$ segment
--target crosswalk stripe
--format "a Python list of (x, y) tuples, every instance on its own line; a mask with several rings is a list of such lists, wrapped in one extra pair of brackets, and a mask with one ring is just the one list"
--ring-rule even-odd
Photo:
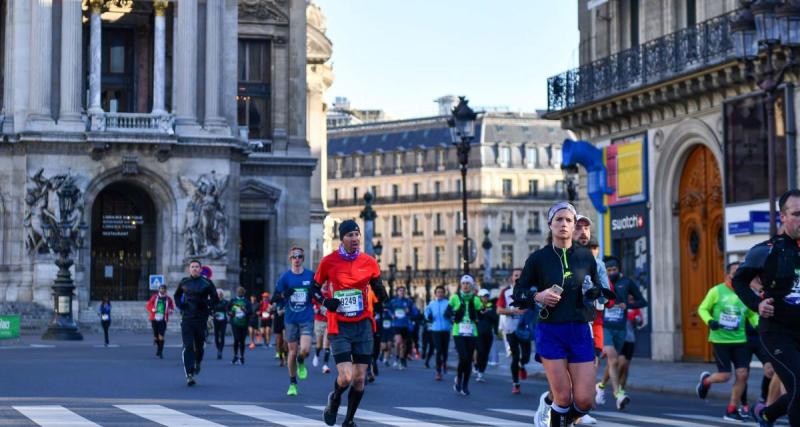
[(165, 426), (170, 427), (225, 427), (225, 426), (187, 414), (159, 405), (113, 405), (122, 410)]
[(38, 425), (42, 427), (100, 427), (100, 426), (61, 406), (55, 405), (44, 405), (40, 406), (11, 406), (17, 411), (21, 413)]
[(743, 423), (740, 421), (725, 420), (721, 417), (715, 417), (703, 415), (682, 414), (674, 413), (663, 414), (666, 416), (690, 419), (706, 421), (728, 424), (735, 424), (740, 425)]
[(665, 418), (659, 418), (646, 416), (636, 415), (628, 413), (619, 413), (600, 411), (593, 411), (592, 414), (604, 417), (608, 417), (616, 419), (622, 419), (626, 421), (642, 422), (665, 426), (688, 427), (697, 427), (702, 425), (695, 422), (690, 422), (677, 420), (673, 420)]
[[(529, 410), (501, 409), (489, 409), (490, 411), (494, 411), (518, 416), (534, 418), (537, 411)], [(616, 423), (598, 419), (599, 425), (606, 427), (635, 427), (628, 424), (624, 424)]]
[(530, 427), (530, 423), (524, 423), (486, 416), (447, 409), (431, 407), (398, 407), (398, 409), (436, 416), (464, 421), (472, 423), (476, 423), (494, 425), (501, 425), (507, 427)]
[(315, 420), (269, 409), (254, 405), (210, 405), (213, 407), (241, 415), (280, 425), (286, 427), (317, 427), (322, 423), (320, 419)]
[[(356, 412), (356, 418), (363, 419), (373, 422), (384, 424), (396, 427), (448, 427), (444, 425), (416, 420), (388, 414), (360, 409)], [(308, 406), (308, 408), (314, 409), (322, 411), (326, 408), (322, 406)], [(346, 416), (346, 408), (339, 408), (339, 415)]]

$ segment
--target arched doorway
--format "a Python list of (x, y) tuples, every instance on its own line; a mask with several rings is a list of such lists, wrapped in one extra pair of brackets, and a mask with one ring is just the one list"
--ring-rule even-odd
[(138, 186), (124, 182), (118, 182), (109, 185), (98, 194), (92, 207), (91, 256), (91, 300), (99, 300), (106, 295), (112, 300), (146, 300), (150, 294), (149, 285), (149, 275), (156, 272), (156, 257), (157, 217), (153, 201), (147, 193)]
[(685, 360), (711, 360), (711, 351), (707, 339), (708, 329), (699, 317), (697, 309), (708, 289), (724, 280), (724, 251), (722, 183), (719, 167), (713, 154), (706, 146), (698, 146), (691, 151), (684, 166), (680, 181), (678, 205), (680, 228), (679, 242), (680, 246), (681, 313), (683, 337), (683, 352)]

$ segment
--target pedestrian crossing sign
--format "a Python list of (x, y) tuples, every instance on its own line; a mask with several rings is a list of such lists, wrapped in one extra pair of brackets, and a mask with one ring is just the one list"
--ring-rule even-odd
[(149, 289), (152, 290), (158, 290), (158, 289), (161, 285), (165, 283), (163, 275), (149, 275)]

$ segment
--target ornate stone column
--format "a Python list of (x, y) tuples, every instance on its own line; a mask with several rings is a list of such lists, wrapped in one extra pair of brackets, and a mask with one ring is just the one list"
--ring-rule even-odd
[(166, 24), (165, 12), (168, 5), (168, 0), (154, 0), (153, 7), (155, 12), (154, 29), (154, 60), (153, 83), (153, 107), (152, 114), (157, 115), (162, 115), (166, 114), (165, 105), (165, 74), (166, 70), (165, 63), (166, 36), (165, 32)]
[(81, 98), (82, 78), (81, 74), (82, 62), (82, 21), (81, 0), (62, 0), (62, 19), (60, 85), (60, 109), (58, 121), (59, 127), (77, 131), (83, 131), (85, 126), (81, 118)]
[(50, 128), (54, 123), (50, 106), (51, 98), (52, 34), (52, 0), (34, 0), (31, 4), (31, 17), (30, 44), (31, 56), (29, 104), (28, 120), (26, 125), (29, 129), (38, 130)]
[(4, 61), (3, 100), (2, 111), (0, 111), (0, 134), (6, 132), (4, 129), (12, 124), (13, 112), (13, 68), (14, 49), (13, 24), (13, 7), (10, 2), (6, 2), (5, 30), (4, 51)]
[(206, 130), (217, 131), (223, 131), (226, 124), (220, 113), (219, 93), (220, 89), (221, 52), (220, 48), (222, 33), (221, 29), (222, 15), (221, 1), (206, 1), (206, 19), (205, 92), (205, 111), (204, 126)]
[(197, 33), (197, 26), (198, 14), (196, 1), (183, 1), (178, 4), (174, 38), (176, 46), (175, 65), (177, 70), (175, 83), (176, 89), (176, 96), (173, 102), (176, 107), (176, 127), (178, 132), (187, 132), (197, 131), (199, 127), (196, 116), (197, 88), (197, 46), (198, 42)]
[[(100, 16), (104, 1), (102, 0), (89, 0), (89, 5), (91, 13), (90, 18), (90, 59), (89, 94), (89, 114), (93, 116), (103, 114), (101, 103), (101, 63), (102, 59), (101, 42), (101, 20)], [(96, 121), (92, 116), (92, 129), (96, 130)]]

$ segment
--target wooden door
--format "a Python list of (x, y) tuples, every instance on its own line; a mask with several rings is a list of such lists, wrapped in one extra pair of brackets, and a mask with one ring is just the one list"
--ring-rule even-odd
[(683, 352), (685, 360), (711, 360), (711, 350), (707, 341), (708, 329), (699, 317), (697, 309), (709, 288), (724, 281), (724, 256), (723, 211), (721, 177), (715, 158), (709, 149), (703, 146), (699, 146), (690, 153), (681, 176), (678, 204), (680, 235), (681, 322), (683, 334)]

